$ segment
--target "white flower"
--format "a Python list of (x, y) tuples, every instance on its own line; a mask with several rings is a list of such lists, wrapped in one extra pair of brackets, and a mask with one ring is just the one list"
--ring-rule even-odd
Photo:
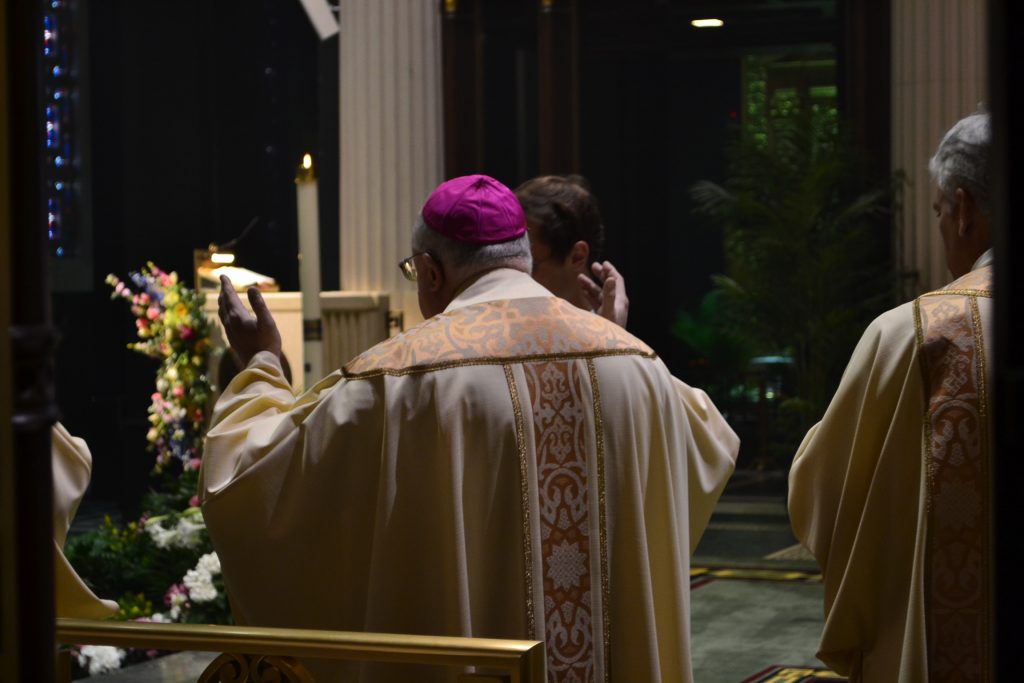
[(164, 549), (172, 546), (177, 545), (179, 533), (174, 529), (167, 529), (161, 526), (157, 520), (146, 524), (146, 530), (150, 537), (158, 548)]
[(181, 612), (182, 608), (180, 605), (173, 605), (169, 611), (169, 617), (172, 622), (177, 622), (180, 617)]
[(189, 549), (197, 547), (202, 542), (201, 532), (206, 528), (201, 516), (197, 522), (184, 516), (179, 519), (176, 528), (178, 536), (174, 546)]
[(170, 385), (167, 379), (160, 377), (157, 381), (156, 385), (158, 392), (165, 393), (169, 389)]
[(150, 616), (150, 620), (155, 623), (171, 623), (172, 619), (163, 613), (159, 612), (155, 612)]
[(78, 661), (80, 666), (87, 667), (90, 675), (96, 675), (119, 669), (122, 661), (126, 654), (125, 650), (111, 646), (95, 645), (86, 645), (81, 647)]
[(184, 577), (183, 582), (189, 591), (189, 596), (192, 601), (196, 603), (209, 602), (217, 598), (217, 591), (212, 582), (212, 577), (209, 571), (205, 569), (194, 569), (188, 571)]
[(211, 576), (216, 575), (221, 573), (221, 566), (219, 558), (215, 551), (201, 557), (196, 566), (196, 570), (206, 570)]

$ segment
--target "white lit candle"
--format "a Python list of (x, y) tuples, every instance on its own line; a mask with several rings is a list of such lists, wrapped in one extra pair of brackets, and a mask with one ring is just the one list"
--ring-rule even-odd
[(320, 259), (318, 203), (318, 190), (311, 154), (305, 154), (296, 176), (299, 247), (299, 268), (303, 324), (304, 354), (304, 389), (308, 389), (323, 377), (323, 360), (320, 297)]

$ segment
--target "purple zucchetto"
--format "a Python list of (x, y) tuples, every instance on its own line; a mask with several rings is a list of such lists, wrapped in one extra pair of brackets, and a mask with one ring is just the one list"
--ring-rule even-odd
[(424, 222), (430, 229), (448, 238), (465, 243), (483, 245), (505, 242), (522, 236), (527, 230), (526, 220), (519, 201), (511, 190), (497, 180), (485, 175), (470, 175), (453, 178), (441, 184), (428, 198), (421, 211)]

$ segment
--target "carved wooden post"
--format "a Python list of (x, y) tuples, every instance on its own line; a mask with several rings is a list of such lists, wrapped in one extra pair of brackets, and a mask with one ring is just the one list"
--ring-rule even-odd
[(52, 488), (50, 429), (57, 416), (53, 385), (53, 352), (57, 337), (51, 324), (43, 204), (41, 161), (44, 147), (40, 111), (40, 45), (43, 23), (41, 2), (10, 2), (0, 5), (3, 17), (4, 90), (4, 171), (0, 175), (9, 194), (2, 208), (10, 239), (0, 249), (8, 250), (10, 268), (3, 271), (9, 279), (1, 284), (10, 303), (9, 327), (3, 339), (9, 346), (12, 376), (0, 378), (4, 391), (12, 391), (10, 423), (1, 426), (5, 433), (10, 428), (12, 450), (4, 454), (2, 599), (4, 615), (2, 642), (5, 673), (13, 680), (54, 681), (55, 668)]

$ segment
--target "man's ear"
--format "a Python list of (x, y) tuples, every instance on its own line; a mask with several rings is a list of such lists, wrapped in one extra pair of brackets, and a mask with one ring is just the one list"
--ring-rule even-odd
[(957, 235), (962, 238), (966, 236), (969, 231), (973, 226), (973, 222), (976, 206), (973, 197), (958, 186), (954, 193), (956, 204), (956, 213), (955, 217), (957, 230)]
[(589, 255), (589, 245), (584, 240), (579, 240), (573, 244), (567, 257), (566, 262), (569, 267), (578, 272), (586, 272)]
[(442, 266), (430, 253), (425, 253), (421, 260), (423, 267), (418, 269), (418, 279), (423, 279), (427, 286), (427, 290), (431, 292), (438, 292), (444, 287), (445, 281), (445, 274)]

